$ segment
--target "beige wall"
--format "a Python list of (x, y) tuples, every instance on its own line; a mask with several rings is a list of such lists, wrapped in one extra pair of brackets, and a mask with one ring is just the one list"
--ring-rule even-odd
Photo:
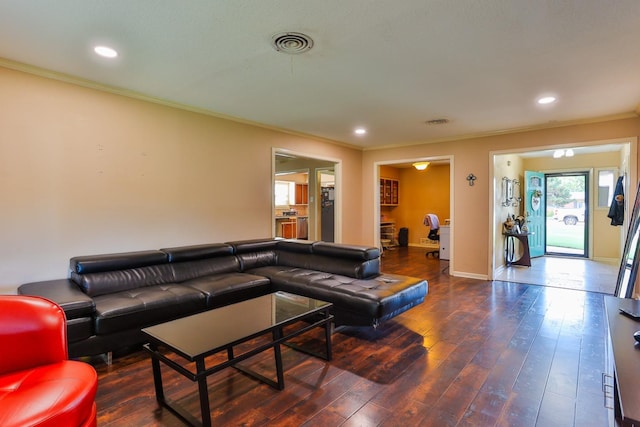
[[(409, 159), (421, 159), (452, 156), (453, 187), (452, 238), (452, 250), (451, 273), (458, 276), (485, 278), (491, 276), (490, 266), (493, 262), (495, 237), (492, 233), (494, 219), (490, 217), (495, 201), (489, 197), (493, 193), (494, 179), (491, 163), (494, 154), (549, 147), (600, 144), (606, 141), (624, 139), (635, 142), (640, 132), (640, 118), (624, 119), (554, 128), (518, 133), (513, 133), (462, 140), (365, 151), (363, 155), (363, 188), (371, 188), (375, 175), (375, 166), (379, 162), (405, 161)], [(366, 215), (367, 212), (374, 212), (374, 195), (366, 190), (363, 194), (363, 236), (372, 235), (376, 227), (374, 215)], [(630, 188), (635, 188), (637, 180), (637, 150), (630, 166)], [(478, 176), (474, 186), (468, 186), (466, 178), (470, 172)]]
[[(23, 282), (67, 277), (68, 259), (76, 255), (141, 250), (164, 247), (272, 236), (272, 146), (316, 156), (340, 160), (342, 167), (342, 223), (358, 225), (362, 216), (361, 193), (361, 151), (329, 143), (265, 129), (62, 82), (0, 67), (0, 193), (2, 197), (0, 292), (11, 292)], [(364, 244), (361, 227), (345, 226), (341, 241)]]
[[(451, 156), (452, 188), (452, 275), (483, 278), (489, 274), (489, 253), (493, 254), (489, 199), (494, 187), (490, 153), (529, 148), (590, 143), (619, 138), (636, 138), (640, 133), (640, 119), (634, 118), (536, 131), (363, 152), (314, 139), (266, 129), (131, 98), (0, 67), (0, 159), (0, 193), (3, 197), (0, 260), (0, 291), (12, 292), (19, 283), (65, 277), (70, 256), (135, 250), (268, 236), (272, 234), (272, 147), (276, 147), (340, 162), (340, 206), (343, 242), (374, 245), (377, 211), (374, 201), (378, 189), (376, 163)], [(630, 160), (631, 188), (636, 188), (636, 157)], [(465, 178), (470, 172), (478, 176), (474, 186), (469, 186)]]

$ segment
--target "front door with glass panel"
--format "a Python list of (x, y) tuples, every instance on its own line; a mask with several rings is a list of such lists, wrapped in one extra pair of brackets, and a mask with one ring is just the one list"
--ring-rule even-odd
[(545, 222), (546, 218), (545, 205), (544, 174), (539, 172), (529, 171), (525, 171), (524, 200), (524, 208), (528, 223), (528, 229), (531, 234), (528, 237), (529, 241), (530, 257), (536, 257), (545, 255)]

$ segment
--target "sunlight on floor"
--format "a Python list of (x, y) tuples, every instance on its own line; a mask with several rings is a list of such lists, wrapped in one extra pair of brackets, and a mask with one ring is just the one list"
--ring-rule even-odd
[(515, 266), (506, 267), (496, 276), (495, 280), (541, 285), (569, 289), (582, 290), (610, 294), (614, 293), (619, 265), (615, 264), (595, 261), (579, 258), (544, 256), (543, 257), (533, 258), (531, 267)]

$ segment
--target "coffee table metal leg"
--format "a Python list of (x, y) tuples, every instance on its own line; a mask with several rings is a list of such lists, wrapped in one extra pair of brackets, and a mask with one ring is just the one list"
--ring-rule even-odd
[[(276, 364), (277, 381), (277, 385), (279, 390), (283, 390), (285, 386), (284, 385), (284, 379), (283, 366), (281, 352), (280, 344), (276, 343), (274, 346), (274, 352)], [(278, 328), (273, 331), (273, 337), (274, 341), (278, 341), (282, 337), (283, 333), (282, 328)]]
[(202, 425), (205, 427), (211, 427), (211, 418), (209, 402), (208, 391), (206, 376), (203, 374), (205, 370), (205, 366), (204, 359), (201, 358), (196, 361), (196, 366), (198, 374), (198, 384), (200, 404), (201, 409)]
[[(161, 404), (165, 402), (163, 388), (161, 371), (160, 362), (158, 358), (156, 358), (154, 354), (151, 354), (152, 369), (154, 380), (154, 385), (155, 389), (156, 399)], [(155, 352), (157, 349), (157, 345), (153, 344), (150, 344), (150, 349)]]
[(325, 330), (326, 348), (326, 360), (330, 361), (332, 358), (332, 332), (331, 330), (332, 326), (332, 322), (330, 320), (331, 316), (328, 310), (325, 310), (325, 318), (327, 319), (324, 325)]

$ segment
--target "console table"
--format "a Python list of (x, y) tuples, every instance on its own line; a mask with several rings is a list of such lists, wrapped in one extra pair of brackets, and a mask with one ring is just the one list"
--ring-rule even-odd
[[(504, 233), (506, 241), (505, 258), (507, 266), (512, 265), (519, 265), (531, 267), (531, 260), (528, 240), (528, 236), (534, 233), (528, 233), (530, 232), (518, 233), (514, 233), (506, 232)], [(515, 257), (515, 239), (520, 242), (522, 249), (522, 254), (520, 258), (516, 260)]]
[[(608, 322), (610, 354), (608, 368), (613, 378), (613, 387), (614, 414), (623, 426), (640, 426), (640, 344), (636, 345), (633, 335), (635, 331), (640, 330), (640, 322), (619, 313), (619, 307), (634, 310), (640, 310), (640, 301), (629, 299), (624, 299), (605, 295), (604, 299)], [(606, 385), (603, 380), (603, 391), (612, 386)]]

